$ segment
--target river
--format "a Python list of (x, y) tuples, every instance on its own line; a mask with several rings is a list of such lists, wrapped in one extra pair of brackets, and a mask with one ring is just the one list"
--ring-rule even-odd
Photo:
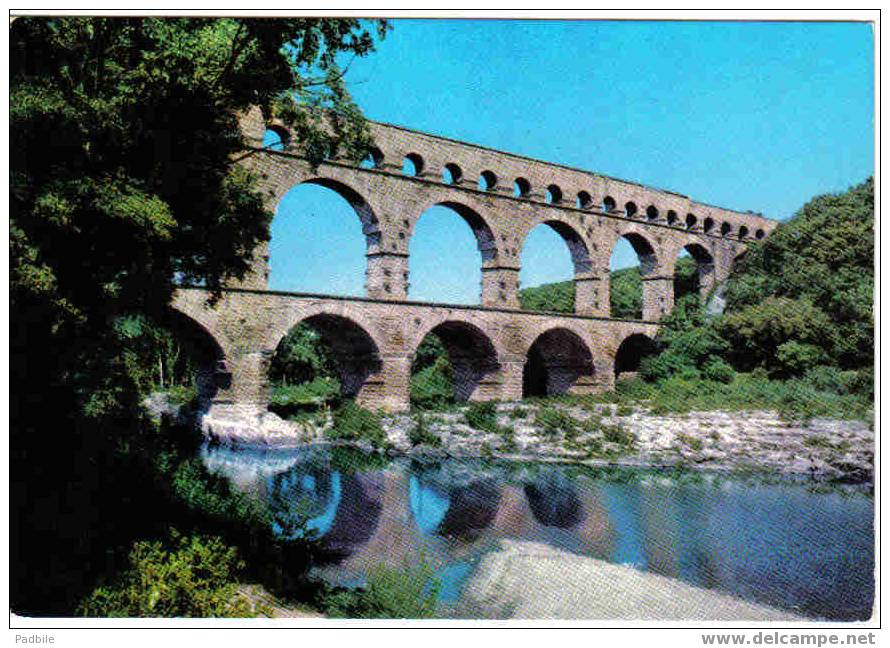
[(680, 470), (666, 471), (493, 461), (392, 459), (344, 448), (313, 447), (274, 451), (205, 446), (201, 455), (208, 469), (229, 479), (236, 489), (265, 499), (282, 513), (298, 512), (309, 519), (306, 525), (339, 559), (316, 570), (318, 576), (337, 584), (356, 585), (375, 564), (402, 565), (424, 562), (434, 568), (441, 584), (440, 600), (444, 617), (459, 601), (463, 587), (481, 557), (504, 538), (542, 542), (567, 551), (625, 565), (814, 618), (846, 621), (870, 618), (874, 592), (874, 503), (871, 493), (797, 480)]

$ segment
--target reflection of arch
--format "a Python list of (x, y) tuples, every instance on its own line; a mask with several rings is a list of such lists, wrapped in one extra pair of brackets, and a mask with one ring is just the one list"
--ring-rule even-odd
[(537, 223), (526, 232), (525, 241), (523, 241), (523, 249), (530, 233), (536, 227), (540, 225), (545, 225), (549, 227), (561, 237), (568, 247), (571, 257), (576, 275), (580, 273), (589, 272), (592, 267), (592, 263), (589, 249), (587, 244), (574, 228), (572, 225), (560, 220), (551, 219)]
[(367, 543), (373, 536), (378, 526), (383, 511), (384, 479), (383, 472), (344, 474), (341, 477), (341, 500), (330, 528), (324, 537), (325, 546), (330, 550), (347, 555), (351, 554), (357, 546)]
[(564, 328), (555, 328), (547, 331), (538, 336), (528, 349), (523, 372), (523, 397), (542, 395), (552, 395), (569, 393), (583, 379), (591, 380), (595, 374), (592, 355), (588, 347), (576, 333)]
[(584, 519), (584, 511), (575, 484), (562, 473), (556, 470), (550, 470), (536, 476), (534, 480), (523, 486), (531, 510), (536, 520), (542, 525), (566, 529), (577, 525)]
[(655, 351), (654, 341), (644, 334), (637, 333), (630, 335), (622, 341), (616, 352), (614, 366), (615, 376), (618, 377), (622, 374), (630, 373), (634, 373), (638, 371), (642, 360), (645, 356), (649, 355)]
[(496, 374), (499, 368), (498, 354), (491, 340), (486, 333), (474, 325), (467, 322), (446, 320), (428, 329), (424, 335), (419, 338), (413, 348), (414, 354), (422, 340), (429, 334), (434, 334), (439, 338), (447, 351), (453, 369), (454, 395), (456, 400), (463, 401), (471, 399), (481, 384), (486, 378)]
[(342, 182), (329, 178), (315, 177), (304, 181), (292, 187), (289, 191), (303, 184), (310, 184), (320, 186), (333, 191), (349, 203), (359, 218), (366, 241), (366, 245), (370, 249), (379, 245), (380, 241), (380, 233), (378, 219), (369, 203), (355, 190)]
[[(293, 323), (288, 330), (301, 323), (308, 325), (318, 332), (324, 342), (332, 351), (340, 374), (341, 394), (347, 397), (357, 396), (368, 377), (380, 369), (381, 363), (378, 346), (368, 331), (350, 317), (322, 312), (317, 314), (306, 316)], [(275, 341), (277, 348), (287, 330)]]
[[(316, 465), (299, 464), (290, 470), (274, 475), (269, 479), (267, 488), (270, 504), (277, 518), (284, 520), (291, 519), (299, 522), (305, 519), (305, 529), (320, 536), (324, 536), (332, 526), (342, 498), (341, 476), (339, 472), (332, 473), (329, 469)], [(282, 528), (275, 530), (280, 533), (286, 530)]]
[(473, 539), (490, 526), (496, 515), (500, 498), (500, 488), (494, 479), (488, 478), (484, 478), (471, 481), (467, 485), (455, 486), (449, 489), (449, 506), (438, 528), (438, 534), (463, 539)]

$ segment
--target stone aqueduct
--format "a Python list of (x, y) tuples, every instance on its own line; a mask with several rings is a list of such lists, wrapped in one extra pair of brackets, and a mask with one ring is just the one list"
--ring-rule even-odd
[[(254, 149), (242, 162), (260, 176), (268, 205), (274, 209), (287, 191), (304, 182), (332, 188), (354, 207), (367, 243), (366, 298), (347, 298), (268, 291), (268, 244), (256, 249), (252, 270), (211, 305), (204, 289), (178, 289), (172, 307), (198, 324), (213, 339), (214, 373), (204, 377), (216, 412), (260, 413), (268, 405), (267, 369), (279, 341), (296, 324), (307, 321), (330, 345), (339, 364), (344, 392), (370, 408), (397, 411), (408, 408), (411, 366), (415, 350), (426, 335), (434, 331), (448, 349), (455, 371), (456, 397), (471, 400), (522, 398), (524, 369), (532, 363), (539, 365), (543, 393), (582, 393), (611, 387), (623, 354), (656, 334), (658, 320), (672, 308), (674, 265), (684, 248), (697, 262), (700, 290), (705, 294), (726, 277), (733, 261), (750, 241), (766, 237), (777, 223), (756, 214), (736, 212), (692, 201), (686, 196), (381, 123), (370, 124), (376, 146), (366, 165), (331, 158), (314, 169), (288, 145), (288, 131), (273, 125), (285, 144), (282, 151), (262, 146), (266, 126), (258, 109), (242, 117), (241, 128)], [(435, 204), (450, 207), (464, 219), (474, 233), (482, 257), (480, 305), (474, 307), (408, 302), (408, 245), (419, 217)], [(575, 315), (521, 311), (518, 302), (520, 255), (527, 234), (540, 223), (549, 226), (566, 241), (574, 265)], [(609, 262), (615, 243), (624, 236), (640, 257), (643, 280), (643, 319), (639, 321), (609, 319)], [(406, 158), (414, 168), (413, 176), (402, 172)]]

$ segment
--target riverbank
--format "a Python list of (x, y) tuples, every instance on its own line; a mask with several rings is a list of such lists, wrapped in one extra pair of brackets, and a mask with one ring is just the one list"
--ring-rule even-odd
[[(380, 415), (379, 425), (386, 450), (391, 454), (431, 457), (475, 457), (641, 467), (670, 467), (737, 472), (754, 472), (807, 477), (819, 480), (858, 483), (872, 482), (874, 466), (874, 432), (865, 421), (825, 419), (788, 422), (772, 411), (705, 411), (680, 414), (655, 414), (644, 407), (601, 403), (584, 407), (555, 400), (453, 407), (450, 411)], [(322, 412), (296, 420), (286, 420), (269, 411), (257, 416), (210, 411), (199, 422), (207, 438), (228, 445), (287, 448), (333, 441), (373, 449), (373, 444), (360, 438), (344, 441), (342, 434), (332, 435), (334, 424), (331, 412)], [(179, 416), (179, 411), (157, 395), (148, 403), (150, 412)]]

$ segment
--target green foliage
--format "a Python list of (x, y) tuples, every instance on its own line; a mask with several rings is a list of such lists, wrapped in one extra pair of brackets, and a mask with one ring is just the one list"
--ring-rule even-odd
[(336, 380), (337, 374), (336, 363), (332, 353), (317, 331), (307, 324), (301, 323), (291, 329), (280, 342), (270, 364), (269, 376), (272, 383), (286, 386), (321, 381), (330, 383)]
[(387, 439), (378, 415), (357, 405), (354, 401), (346, 401), (333, 412), (333, 427), (327, 433), (330, 438), (338, 440), (361, 441), (367, 441), (376, 447), (382, 447), (386, 445)]
[(426, 619), (436, 617), (436, 603), (441, 583), (435, 577), (432, 568), (425, 564), (395, 568), (380, 564), (374, 567), (368, 575), (366, 587), (355, 590), (342, 590), (330, 592), (322, 598), (322, 607), (327, 615), (336, 618)]
[(613, 271), (610, 277), (610, 313), (612, 317), (627, 319), (641, 319), (643, 302), (642, 297), (642, 278), (638, 267), (634, 267)]
[(432, 447), (440, 447), (442, 444), (441, 439), (433, 433), (429, 427), (428, 419), (421, 413), (416, 417), (414, 426), (410, 427), (407, 435), (412, 446), (425, 445)]
[(497, 432), (498, 428), (497, 415), (497, 404), (493, 401), (486, 401), (484, 402), (474, 402), (470, 404), (465, 413), (465, 418), (469, 426), (477, 430), (493, 433)]
[(550, 406), (543, 406), (535, 413), (535, 425), (539, 427), (544, 434), (551, 437), (556, 437), (561, 434), (567, 438), (577, 436), (578, 430), (578, 421), (560, 409)]
[(97, 587), (81, 604), (78, 611), (83, 617), (242, 617), (254, 616), (251, 604), (237, 592), (237, 576), (244, 566), (234, 547), (227, 546), (220, 537), (194, 535), (186, 538), (173, 531), (168, 542), (144, 541), (135, 543), (129, 557), (130, 568), (122, 573), (114, 585)]
[(769, 349), (757, 355), (760, 361), (784, 342), (793, 341), (824, 346), (831, 363), (845, 369), (872, 366), (874, 357), (873, 327), (874, 275), (874, 180), (870, 179), (842, 194), (818, 196), (802, 207), (791, 220), (782, 224), (760, 244), (752, 246), (734, 268), (726, 289), (727, 311), (741, 313), (754, 309), (770, 297), (786, 305), (801, 301), (808, 306), (791, 306), (798, 311), (806, 310), (823, 324), (830, 326), (831, 334), (812, 341), (813, 329), (799, 324), (801, 330), (782, 331), (788, 335), (769, 340)]
[(783, 375), (799, 377), (803, 375), (809, 368), (817, 365), (826, 360), (826, 355), (822, 348), (814, 345), (790, 340), (778, 346), (776, 352), (776, 363)]
[(320, 406), (330, 406), (336, 404), (340, 398), (340, 384), (336, 379), (328, 378), (316, 378), (310, 382), (296, 385), (289, 385), (273, 384), (270, 399), (269, 409), (285, 418), (303, 418), (309, 414), (318, 414)]
[(421, 409), (434, 410), (446, 407), (454, 402), (453, 368), (447, 354), (436, 357), (432, 364), (421, 369), (412, 375), (410, 382), (410, 398), (412, 406)]
[(546, 311), (569, 313), (574, 313), (575, 286), (573, 281), (565, 281), (520, 289), (518, 294), (520, 306), (523, 310)]
[(736, 372), (730, 365), (720, 358), (714, 358), (708, 362), (703, 371), (703, 378), (706, 380), (728, 384), (733, 382), (736, 376)]

